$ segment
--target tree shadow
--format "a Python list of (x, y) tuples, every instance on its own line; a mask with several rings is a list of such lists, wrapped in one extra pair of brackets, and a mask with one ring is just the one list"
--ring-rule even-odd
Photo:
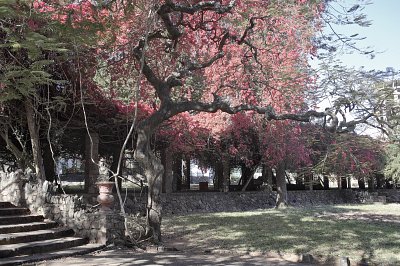
[(170, 216), (171, 222), (167, 222), (168, 228), (164, 228), (169, 240), (177, 239), (184, 243), (186, 249), (225, 249), (245, 251), (253, 251), (302, 254), (307, 253), (314, 255), (323, 261), (335, 256), (345, 256), (350, 257), (352, 261), (358, 262), (362, 260), (375, 263), (379, 260), (380, 264), (387, 262), (400, 264), (400, 258), (397, 251), (400, 247), (400, 236), (397, 232), (398, 228), (398, 223), (392, 215), (371, 214), (369, 220), (362, 209), (354, 208), (350, 209), (337, 206), (323, 206), (312, 208), (289, 208), (281, 210), (274, 210), (255, 212), (233, 213), (198, 215), (180, 216), (176, 219)]

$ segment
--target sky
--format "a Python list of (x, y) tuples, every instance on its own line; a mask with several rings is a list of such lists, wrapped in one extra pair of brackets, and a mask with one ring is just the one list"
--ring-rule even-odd
[[(400, 71), (400, 0), (371, 0), (372, 4), (365, 6), (363, 11), (367, 16), (368, 20), (372, 20), (372, 25), (366, 28), (360, 27), (349, 27), (347, 26), (343, 33), (347, 32), (351, 34), (357, 33), (361, 36), (366, 37), (366, 39), (358, 43), (360, 47), (372, 46), (373, 50), (378, 52), (373, 60), (364, 55), (355, 54), (342, 56), (341, 59), (344, 65), (351, 66), (358, 68), (363, 66), (367, 69), (386, 70), (387, 67), (393, 67), (395, 70)], [(355, 1), (349, 0), (343, 0), (346, 4), (350, 3), (349, 7)]]
[[(365, 6), (361, 13), (367, 14), (367, 18), (372, 23), (369, 27), (351, 26), (347, 25), (342, 27), (336, 26), (334, 30), (347, 36), (358, 33), (360, 37), (367, 37), (363, 40), (358, 42), (357, 47), (361, 48), (366, 47), (371, 47), (376, 53), (372, 60), (370, 56), (362, 55), (356, 53), (343, 55), (339, 57), (343, 64), (349, 67), (353, 67), (357, 69), (363, 67), (367, 70), (380, 70), (385, 71), (387, 67), (391, 67), (398, 72), (400, 71), (400, 0), (368, 0), (371, 4)], [(358, 2), (355, 0), (337, 0), (346, 6), (351, 7)], [(368, 134), (374, 136), (378, 136), (379, 132), (370, 128), (365, 131), (358, 133)], [(320, 108), (323, 109), (328, 106), (332, 106), (328, 98), (321, 103)]]

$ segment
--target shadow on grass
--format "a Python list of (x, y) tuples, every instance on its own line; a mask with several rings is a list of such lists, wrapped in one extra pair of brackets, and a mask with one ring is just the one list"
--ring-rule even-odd
[(400, 264), (400, 256), (398, 252), (400, 245), (400, 236), (398, 232), (399, 224), (391, 218), (384, 221), (379, 221), (364, 219), (359, 219), (360, 214), (364, 212), (364, 218), (368, 216), (362, 208), (359, 209), (355, 206), (351, 208), (336, 206), (304, 208), (290, 208), (279, 210), (270, 210), (255, 212), (200, 214), (185, 216), (169, 217), (165, 219), (164, 227), (167, 237), (183, 240), (188, 248), (213, 249), (226, 249), (230, 250), (293, 253), (299, 254), (307, 252), (323, 259), (333, 256), (347, 256), (353, 261), (365, 260), (382, 265)]

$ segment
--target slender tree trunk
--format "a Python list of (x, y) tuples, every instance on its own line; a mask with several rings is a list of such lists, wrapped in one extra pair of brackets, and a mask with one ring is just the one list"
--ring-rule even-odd
[(220, 191), (223, 191), (223, 182), (224, 178), (223, 173), (223, 168), (222, 161), (218, 160), (216, 160), (215, 163), (215, 169), (214, 184), (214, 188)]
[[(247, 167), (246, 166), (242, 167), (242, 178), (245, 177), (247, 178), (241, 180), (246, 180), (242, 189), (242, 191), (246, 191), (246, 190), (252, 181), (254, 182), (254, 176), (254, 175), (257, 169), (258, 165), (256, 165), (251, 168)], [(254, 183), (253, 183), (249, 190), (255, 190), (255, 188)]]
[(347, 179), (346, 177), (341, 177), (341, 189), (347, 189), (348, 188)]
[(168, 149), (164, 149), (162, 152), (162, 159), (164, 167), (163, 186), (163, 192), (168, 193), (172, 193), (173, 191), (173, 159)]
[(46, 176), (46, 180), (52, 182), (55, 180), (57, 180), (57, 178), (55, 178), (56, 173), (55, 172), (55, 166), (52, 154), (50, 148), (49, 144), (45, 145), (43, 145), (43, 157), (44, 165)]
[(161, 191), (162, 193), (166, 193), (166, 179), (167, 179), (166, 175), (167, 171), (166, 160), (166, 148), (160, 151), (160, 157), (161, 163), (164, 167), (164, 173), (162, 181), (162, 187)]
[(261, 180), (262, 181), (261, 190), (268, 191), (270, 191), (268, 186), (268, 182), (267, 178), (268, 172), (267, 167), (264, 165), (260, 166), (262, 167), (262, 173), (261, 177), (259, 177)]
[(31, 163), (30, 159), (26, 151), (26, 147), (21, 147), (21, 149), (16, 146), (9, 137), (8, 131), (9, 129), (4, 127), (3, 131), (0, 131), (0, 135), (4, 140), (6, 144), (6, 148), (15, 156), (17, 162), (17, 166), (24, 171), (28, 166), (34, 172), (35, 168)]
[(273, 183), (272, 176), (273, 178), (273, 173), (271, 168), (265, 165), (263, 165), (262, 168), (262, 174), (263, 186), (264, 186), (266, 191), (271, 192), (272, 192), (273, 188)]
[[(121, 176), (123, 167), (120, 167), (120, 170), (117, 174), (116, 172), (118, 168), (118, 165), (120, 153), (122, 147), (116, 146), (113, 150), (113, 158), (112, 163), (110, 169), (119, 176)], [(118, 186), (120, 189), (121, 191), (122, 187), (122, 179), (118, 177), (117, 182)], [(124, 159), (122, 159), (122, 165), (124, 165)], [(114, 187), (113, 190), (116, 191), (116, 187)], [(111, 180), (114, 181), (114, 178)], [(110, 176), (112, 175), (110, 172)]]
[(296, 181), (296, 185), (297, 189), (303, 189), (303, 188), (305, 189), (304, 181), (304, 177), (301, 175), (297, 175), (295, 179)]
[(374, 174), (374, 175), (376, 182), (376, 188), (378, 189), (382, 188), (382, 180), (383, 182), (381, 175), (377, 174)]
[(42, 151), (40, 143), (39, 134), (39, 129), (38, 125), (36, 121), (36, 116), (35, 112), (34, 107), (28, 99), (24, 101), (27, 121), (30, 136), (32, 149), (33, 160), (36, 174), (37, 174), (38, 179), (43, 181), (46, 180), (46, 176), (44, 167), (43, 162)]
[(366, 188), (365, 184), (365, 180), (364, 177), (360, 177), (358, 180), (358, 185), (360, 189), (365, 189)]
[(375, 182), (374, 175), (370, 175), (370, 177), (368, 179), (368, 189), (370, 190), (374, 190), (375, 188)]
[(172, 167), (173, 167), (173, 178), (172, 191), (177, 192), (175, 191), (180, 191), (182, 186), (182, 155), (180, 154), (175, 156)]
[(190, 190), (191, 177), (190, 175), (191, 171), (190, 164), (190, 158), (186, 158), (185, 157), (183, 170), (184, 174), (184, 181), (182, 187), (183, 188), (189, 190)]
[(135, 152), (135, 159), (141, 164), (148, 182), (148, 193), (147, 212), (146, 237), (150, 237), (154, 243), (158, 244), (161, 240), (161, 222), (162, 218), (161, 213), (162, 209), (160, 196), (162, 185), (162, 179), (164, 172), (164, 168), (160, 161), (153, 152), (150, 147), (150, 138), (153, 132), (153, 131), (149, 126), (143, 125), (137, 127), (137, 144)]
[(226, 156), (225, 155), (222, 159), (223, 178), (223, 183), (222, 190), (223, 192), (227, 192), (229, 191), (230, 179), (230, 165), (229, 158)]
[(276, 208), (284, 207), (288, 205), (287, 200), (287, 190), (286, 181), (285, 168), (283, 163), (280, 163), (277, 168), (276, 171), (277, 189), (277, 193)]
[(329, 189), (329, 178), (328, 177), (324, 175), (323, 178), (324, 189), (327, 190)]
[(89, 136), (86, 134), (85, 141), (85, 191), (88, 193), (98, 193), (97, 189), (96, 184), (99, 174), (99, 169), (98, 165), (99, 161), (99, 155), (98, 151), (99, 141), (99, 137), (98, 133), (90, 132), (91, 137), (92, 141), (91, 143)]

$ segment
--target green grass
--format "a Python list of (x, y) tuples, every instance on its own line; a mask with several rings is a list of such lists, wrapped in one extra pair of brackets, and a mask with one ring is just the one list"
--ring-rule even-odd
[(280, 210), (271, 209), (262, 211), (189, 215), (165, 217), (163, 223), (163, 232), (167, 239), (179, 239), (185, 242), (186, 248), (209, 249), (224, 249), (242, 251), (251, 251), (293, 253), (299, 254), (306, 253), (325, 259), (331, 256), (347, 256), (354, 262), (359, 261), (363, 258), (372, 263), (383, 265), (400, 265), (400, 205), (396, 204), (386, 205), (343, 205), (326, 207), (304, 208), (288, 208)]

